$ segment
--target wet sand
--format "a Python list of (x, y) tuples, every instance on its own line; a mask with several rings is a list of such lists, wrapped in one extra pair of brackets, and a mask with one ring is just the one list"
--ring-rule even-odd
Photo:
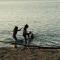
[(8, 47), (4, 48), (0, 48), (0, 60), (60, 60), (60, 49), (45, 49), (31, 48), (21, 48), (23, 47), (19, 48), (11, 48), (13, 47), (9, 48), (11, 47)]

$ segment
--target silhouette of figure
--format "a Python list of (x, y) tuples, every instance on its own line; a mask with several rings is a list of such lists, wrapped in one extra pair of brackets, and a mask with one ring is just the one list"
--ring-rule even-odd
[(22, 28), (18, 30), (18, 28), (16, 25), (13, 31), (13, 37), (15, 40), (16, 41), (17, 41), (17, 37), (16, 36), (18, 31), (20, 31)]
[(28, 43), (28, 45), (31, 43), (34, 38), (34, 34), (30, 31), (29, 33), (29, 37), (27, 38), (29, 38)]
[(25, 40), (25, 46), (27, 43), (27, 35), (29, 38), (29, 33), (27, 31), (28, 27), (29, 27), (27, 23), (24, 27), (23, 32), (23, 36)]
[(31, 39), (34, 39), (34, 35), (30, 30), (29, 35), (30, 40)]
[(16, 41), (17, 41), (17, 37), (16, 36), (18, 31), (20, 31), (22, 28), (18, 30), (18, 28), (16, 25), (13, 31), (13, 37), (15, 40), (15, 42), (14, 47), (17, 48)]

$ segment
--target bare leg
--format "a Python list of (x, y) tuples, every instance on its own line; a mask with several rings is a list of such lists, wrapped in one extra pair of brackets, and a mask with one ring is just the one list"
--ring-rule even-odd
[(27, 39), (28, 38), (24, 37), (25, 41), (25, 46), (27, 43)]
[(15, 43), (14, 47), (17, 48), (16, 41), (17, 41), (17, 37), (16, 36), (12, 37), (15, 39)]

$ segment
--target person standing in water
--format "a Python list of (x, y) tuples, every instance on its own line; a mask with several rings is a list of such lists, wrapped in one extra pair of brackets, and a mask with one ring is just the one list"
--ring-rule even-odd
[(27, 43), (27, 35), (29, 38), (29, 33), (27, 31), (28, 27), (29, 27), (27, 23), (24, 27), (23, 32), (23, 36), (25, 40), (25, 46)]
[(15, 40), (16, 41), (17, 41), (17, 37), (16, 36), (18, 31), (20, 31), (22, 28), (18, 30), (18, 28), (16, 25), (13, 31), (13, 37)]
[(14, 48), (17, 48), (16, 41), (17, 41), (17, 37), (16, 36), (18, 31), (20, 31), (22, 28), (18, 30), (18, 28), (16, 25), (13, 31), (13, 37), (15, 40)]
[(32, 31), (29, 31), (29, 35), (28, 40), (29, 38), (28, 43), (28, 45), (33, 41), (34, 37), (34, 35)]
[(30, 30), (29, 35), (29, 39), (34, 39), (34, 35)]

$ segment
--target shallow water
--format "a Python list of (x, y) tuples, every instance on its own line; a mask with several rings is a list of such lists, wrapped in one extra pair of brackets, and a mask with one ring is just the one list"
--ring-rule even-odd
[[(9, 41), (7, 42), (11, 41), (15, 41), (14, 40), (12, 37), (12, 32), (15, 25), (17, 25), (19, 28), (24, 27), (24, 26), (26, 23), (29, 24), (29, 29), (27, 30), (31, 30), (34, 34), (35, 38), (34, 37), (33, 44), (34, 44), (42, 46), (60, 46), (60, 4), (59, 0), (57, 1), (51, 1), (45, 0), (47, 1), (1, 1), (0, 4), (0, 41)], [(8, 43), (7, 43), (0, 42), (0, 47), (9, 46), (11, 45)], [(22, 35), (22, 31), (19, 31), (17, 35), (18, 39), (23, 39)]]

